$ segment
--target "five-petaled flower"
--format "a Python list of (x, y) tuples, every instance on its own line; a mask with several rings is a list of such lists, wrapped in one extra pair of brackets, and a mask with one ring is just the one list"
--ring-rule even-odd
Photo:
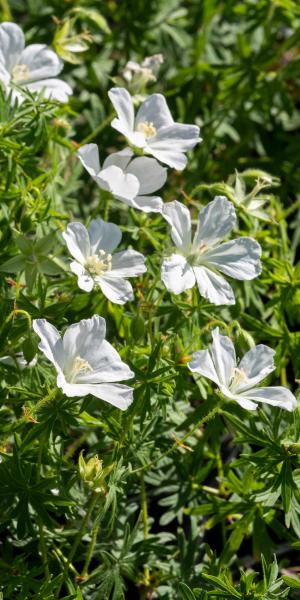
[(239, 405), (248, 410), (255, 410), (258, 403), (264, 402), (293, 412), (297, 405), (296, 397), (286, 388), (281, 386), (255, 387), (275, 369), (274, 359), (275, 351), (267, 346), (262, 344), (256, 346), (247, 352), (238, 363), (236, 357), (234, 345), (229, 337), (220, 335), (218, 327), (212, 331), (213, 342), (210, 350), (206, 349), (194, 353), (188, 366), (190, 370), (213, 381), (219, 388), (222, 394), (228, 399), (237, 401)]
[(78, 156), (86, 169), (93, 178), (102, 189), (110, 191), (116, 198), (121, 200), (131, 207), (147, 212), (161, 212), (163, 205), (162, 199), (158, 196), (147, 195), (151, 194), (163, 186), (167, 177), (167, 169), (161, 166), (155, 159), (148, 157), (137, 157), (132, 160), (133, 152), (129, 147), (119, 152), (110, 154), (104, 161), (102, 169), (100, 165), (98, 148), (96, 144), (88, 144), (81, 147), (78, 152)]
[(114, 303), (122, 304), (134, 298), (132, 286), (125, 278), (142, 275), (146, 270), (145, 257), (140, 253), (130, 249), (112, 254), (115, 248), (119, 245), (122, 236), (120, 228), (112, 223), (107, 223), (100, 219), (95, 219), (91, 223), (88, 231), (80, 222), (70, 223), (62, 234), (69, 250), (75, 261), (71, 262), (70, 268), (78, 277), (78, 284), (80, 288), (88, 292), (92, 290), (95, 284), (99, 286), (106, 297)]
[(90, 394), (115, 406), (122, 410), (126, 410), (133, 400), (133, 388), (117, 382), (132, 379), (135, 375), (121, 359), (118, 353), (109, 342), (105, 341), (106, 327), (105, 319), (95, 314), (91, 319), (85, 319), (68, 327), (62, 337), (56, 328), (45, 319), (37, 319), (33, 321), (33, 329), (39, 336), (41, 340), (39, 348), (53, 364), (57, 371), (57, 386), (62, 389), (65, 395), (70, 397), (83, 396)]
[(122, 133), (133, 146), (143, 149), (144, 153), (150, 154), (163, 163), (178, 170), (185, 169), (187, 161), (184, 153), (190, 150), (201, 141), (199, 137), (199, 126), (175, 123), (163, 95), (159, 94), (150, 95), (142, 103), (135, 116), (132, 98), (125, 88), (116, 87), (111, 89), (108, 93), (110, 99), (117, 113), (118, 118), (114, 118), (111, 124), (113, 128)]
[(177, 248), (177, 252), (164, 259), (161, 271), (162, 280), (169, 291), (178, 294), (193, 287), (197, 283), (200, 294), (216, 305), (235, 304), (235, 297), (231, 287), (218, 271), (239, 280), (250, 280), (258, 276), (261, 271), (260, 257), (261, 253), (261, 247), (255, 240), (249, 237), (243, 237), (224, 243), (219, 243), (232, 229), (236, 221), (236, 214), (233, 204), (221, 196), (216, 198), (200, 211), (197, 228), (192, 241), (192, 233), (191, 219), (189, 211), (181, 202), (175, 201), (164, 204), (163, 215), (171, 226), (171, 237)]
[[(43, 91), (43, 96), (62, 102), (67, 102), (68, 96), (72, 94), (72, 88), (65, 82), (56, 78), (63, 68), (63, 63), (54, 51), (44, 44), (31, 44), (25, 48), (25, 44), (24, 35), (20, 27), (13, 23), (5, 22), (0, 25), (0, 83), (7, 92), (11, 92), (13, 102), (17, 99), (20, 104), (24, 99), (21, 88), (30, 92), (39, 92)], [(14, 85), (18, 85), (18, 90)]]

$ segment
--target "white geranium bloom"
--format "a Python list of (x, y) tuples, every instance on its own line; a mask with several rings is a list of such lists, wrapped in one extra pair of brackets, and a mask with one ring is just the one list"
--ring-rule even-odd
[(57, 371), (57, 386), (63, 390), (64, 394), (70, 397), (83, 396), (90, 394), (105, 401), (122, 410), (126, 410), (133, 400), (133, 388), (117, 382), (133, 378), (134, 374), (121, 359), (117, 351), (105, 340), (106, 328), (105, 319), (95, 314), (92, 318), (83, 320), (68, 327), (62, 338), (58, 330), (45, 319), (37, 319), (33, 321), (33, 329), (39, 336), (41, 340), (39, 348), (53, 364)]
[(62, 102), (67, 102), (68, 96), (72, 94), (72, 89), (68, 84), (56, 77), (61, 71), (63, 67), (63, 63), (54, 51), (44, 44), (31, 44), (25, 48), (24, 34), (19, 26), (13, 23), (5, 22), (0, 25), (0, 82), (8, 93), (12, 90), (12, 97), (13, 101), (17, 99), (21, 103), (24, 99), (20, 90), (15, 89), (13, 85), (14, 84), (31, 92), (39, 92), (43, 90), (44, 96)]
[(94, 285), (98, 285), (105, 296), (113, 303), (123, 304), (134, 298), (132, 287), (126, 278), (142, 275), (146, 270), (145, 257), (140, 253), (130, 249), (112, 254), (115, 248), (119, 245), (122, 236), (120, 228), (112, 223), (107, 223), (100, 219), (95, 219), (91, 223), (88, 231), (80, 222), (69, 223), (63, 235), (70, 253), (76, 261), (71, 262), (70, 268), (78, 277), (78, 284), (80, 288), (88, 292), (92, 290)]
[(164, 259), (161, 271), (162, 280), (169, 291), (178, 294), (193, 287), (197, 283), (200, 294), (215, 305), (234, 304), (235, 300), (233, 290), (226, 280), (218, 273), (219, 271), (238, 280), (250, 280), (258, 276), (261, 271), (260, 257), (261, 253), (261, 247), (255, 240), (249, 237), (244, 237), (224, 243), (219, 243), (232, 229), (236, 221), (236, 213), (233, 204), (224, 197), (218, 196), (200, 211), (197, 228), (193, 240), (190, 213), (184, 205), (177, 201), (165, 203), (162, 214), (171, 226), (171, 237), (177, 248), (177, 252)]
[(117, 113), (118, 118), (113, 119), (111, 125), (128, 139), (129, 143), (143, 150), (146, 154), (150, 154), (163, 163), (173, 168), (180, 170), (185, 168), (187, 160), (184, 153), (193, 148), (200, 140), (198, 126), (175, 123), (171, 115), (164, 96), (160, 94), (151, 95), (143, 101), (135, 117), (132, 97), (125, 88), (116, 87), (111, 89), (108, 93), (110, 99)]
[(212, 332), (213, 343), (210, 350), (205, 349), (194, 353), (188, 366), (191, 371), (199, 374), (209, 379), (215, 383), (226, 398), (237, 401), (244, 409), (255, 410), (259, 401), (288, 410), (293, 411), (297, 405), (296, 397), (286, 388), (281, 386), (267, 387), (255, 387), (275, 369), (274, 360), (275, 351), (267, 346), (261, 344), (248, 351), (241, 360), (237, 362), (234, 346), (230, 338), (219, 334), (219, 328), (215, 328)]
[(101, 189), (110, 191), (117, 199), (121, 200), (131, 207), (147, 212), (161, 212), (163, 205), (162, 199), (158, 196), (150, 195), (163, 186), (167, 178), (167, 169), (161, 166), (155, 159), (147, 157), (138, 157), (131, 160), (134, 154), (130, 148), (126, 148), (119, 152), (110, 154), (104, 162), (101, 169), (97, 144), (88, 144), (81, 147), (77, 154), (82, 163), (85, 168), (97, 183)]

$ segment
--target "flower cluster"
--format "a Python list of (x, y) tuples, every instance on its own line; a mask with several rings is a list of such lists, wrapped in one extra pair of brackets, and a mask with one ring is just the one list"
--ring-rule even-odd
[[(244, 237), (226, 241), (237, 221), (235, 207), (225, 196), (218, 196), (201, 209), (194, 232), (190, 211), (184, 204), (175, 200), (166, 204), (158, 193), (167, 181), (167, 167), (182, 171), (187, 165), (187, 153), (201, 141), (199, 128), (195, 125), (175, 122), (163, 95), (157, 93), (144, 97), (132, 97), (125, 87), (114, 87), (107, 93), (117, 114), (110, 125), (127, 139), (127, 147), (106, 157), (101, 167), (98, 149), (95, 144), (82, 145), (78, 152), (78, 158), (99, 187), (130, 207), (148, 213), (158, 213), (171, 228), (171, 238), (176, 248), (164, 255), (161, 266), (161, 279), (168, 291), (178, 295), (197, 285), (200, 295), (215, 306), (235, 304), (235, 292), (223, 275), (242, 281), (252, 280), (261, 274), (261, 247), (254, 238)], [(94, 315), (89, 319), (83, 320), (67, 328), (62, 339), (56, 328), (44, 319), (36, 319), (32, 326), (41, 339), (39, 348), (57, 369), (57, 385), (68, 397), (93, 395), (125, 411), (133, 400), (133, 389), (118, 382), (133, 378), (134, 374), (105, 339), (106, 325), (102, 317)], [(89, 293), (100, 290), (110, 302), (121, 305), (134, 300), (134, 293), (128, 278), (142, 276), (146, 271), (145, 256), (131, 248), (115, 251), (121, 242), (122, 234), (119, 226), (96, 217), (87, 228), (80, 222), (69, 223), (62, 235), (72, 258), (69, 269), (77, 276), (79, 288)], [(281, 387), (257, 387), (258, 383), (274, 370), (274, 351), (263, 344), (253, 348), (238, 363), (231, 338), (221, 335), (218, 328), (212, 331), (213, 341), (211, 350), (201, 350), (193, 354), (188, 369), (213, 381), (226, 398), (237, 401), (244, 409), (255, 410), (259, 401), (290, 410), (295, 409), (296, 401), (289, 389)], [(62, 60), (46, 45), (34, 44), (25, 47), (24, 35), (19, 27), (12, 23), (1, 23), (0, 28), (0, 82), (13, 102), (22, 103), (26, 91), (43, 93), (45, 97), (65, 103), (72, 91), (69, 85), (56, 77), (62, 70)], [(153, 80), (162, 59), (161, 54), (148, 58), (140, 65), (131, 61), (127, 64), (122, 78), (133, 91)], [(252, 191), (252, 199), (261, 187)], [(137, 101), (141, 105), (135, 112)]]

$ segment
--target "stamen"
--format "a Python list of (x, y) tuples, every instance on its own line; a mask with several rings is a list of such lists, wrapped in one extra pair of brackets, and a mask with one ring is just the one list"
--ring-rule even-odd
[(100, 250), (98, 254), (91, 255), (85, 262), (85, 266), (91, 275), (95, 275), (99, 276), (108, 271), (112, 270), (112, 255), (107, 253), (103, 250)]
[(144, 122), (139, 122), (137, 126), (137, 131), (142, 133), (144, 134), (146, 139), (150, 139), (156, 135), (157, 131), (153, 123), (154, 122), (150, 122), (146, 121)]
[(230, 384), (230, 388), (232, 392), (233, 391), (237, 388), (238, 388), (240, 384), (245, 383), (247, 383), (249, 380), (244, 370), (239, 368), (235, 367), (232, 372), (232, 380)]
[(25, 64), (21, 64), (19, 65), (15, 65), (15, 66), (12, 70), (12, 79), (15, 83), (19, 83), (30, 80), (30, 71), (27, 65)]
[(84, 359), (79, 356), (76, 356), (73, 362), (72, 367), (70, 374), (68, 378), (70, 383), (72, 383), (76, 378), (76, 377), (79, 373), (81, 374), (85, 374), (89, 372), (93, 372), (93, 369), (87, 360)]

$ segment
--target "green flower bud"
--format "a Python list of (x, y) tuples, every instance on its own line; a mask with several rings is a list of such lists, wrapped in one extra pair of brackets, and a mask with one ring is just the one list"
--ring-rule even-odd
[(96, 493), (104, 493), (106, 489), (105, 481), (105, 477), (108, 473), (108, 469), (103, 469), (102, 465), (102, 461), (96, 455), (91, 458), (86, 462), (83, 457), (83, 450), (80, 454), (78, 463), (79, 467), (79, 473), (81, 478), (86, 485)]

